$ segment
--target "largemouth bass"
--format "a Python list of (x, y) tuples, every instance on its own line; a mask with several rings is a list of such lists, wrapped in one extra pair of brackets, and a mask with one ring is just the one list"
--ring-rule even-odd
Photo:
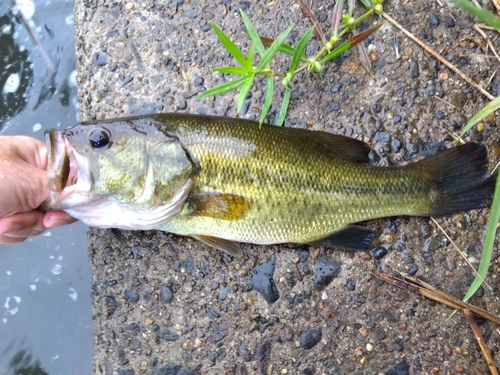
[(47, 172), (52, 192), (49, 200), (42, 205), (42, 209), (61, 209), (90, 226), (103, 228), (156, 229), (196, 238), (209, 245), (235, 255), (241, 252), (237, 242), (260, 244), (299, 243), (359, 250), (369, 250), (375, 234), (366, 227), (354, 224), (366, 220), (397, 215), (438, 216), (462, 210), (481, 208), (490, 202), (496, 178), (487, 173), (487, 152), (483, 145), (472, 143), (449, 149), (421, 161), (398, 167), (376, 167), (368, 164), (369, 147), (364, 143), (347, 137), (320, 132), (258, 124), (248, 120), (181, 114), (154, 114), (143, 116), (84, 122), (64, 131), (47, 130), (48, 164)]

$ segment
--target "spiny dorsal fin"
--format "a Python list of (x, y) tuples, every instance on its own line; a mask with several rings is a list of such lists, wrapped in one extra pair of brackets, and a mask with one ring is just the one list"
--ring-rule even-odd
[(224, 252), (229, 255), (239, 258), (241, 258), (243, 254), (241, 248), (236, 242), (228, 240), (210, 236), (204, 235), (193, 235), (192, 237), (207, 245), (215, 248)]
[(225, 220), (235, 220), (243, 218), (248, 212), (251, 207), (251, 203), (243, 197), (238, 195), (219, 193), (209, 193), (205, 194), (193, 194), (188, 197), (187, 203), (191, 211), (190, 215), (205, 216)]
[(358, 251), (368, 251), (372, 247), (372, 243), (375, 237), (375, 232), (368, 228), (357, 225), (350, 225), (339, 231), (333, 233), (324, 238), (316, 240), (311, 243), (313, 245), (319, 246), (340, 248), (342, 249)]

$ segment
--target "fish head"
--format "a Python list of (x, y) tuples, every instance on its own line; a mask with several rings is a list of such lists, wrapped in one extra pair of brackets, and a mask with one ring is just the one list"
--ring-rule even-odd
[(176, 138), (153, 129), (137, 129), (126, 121), (105, 121), (80, 124), (69, 129), (60, 131), (53, 129), (46, 131), (45, 135), (48, 152), (47, 175), (51, 192), (50, 198), (39, 207), (44, 210), (63, 210), (72, 216), (91, 226), (103, 228), (142, 229), (153, 229), (166, 222), (181, 210), (190, 191), (199, 168), (198, 164)]

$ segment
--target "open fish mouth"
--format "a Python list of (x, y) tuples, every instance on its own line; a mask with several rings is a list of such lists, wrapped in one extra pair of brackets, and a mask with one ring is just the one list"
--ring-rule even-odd
[(63, 132), (53, 129), (45, 131), (45, 138), (48, 152), (47, 169), (47, 175), (49, 188), (51, 192), (50, 198), (40, 206), (40, 210), (50, 210), (63, 209), (75, 205), (75, 198), (79, 197), (82, 198), (82, 194), (90, 192), (92, 181), (87, 158), (81, 155), (73, 148)]

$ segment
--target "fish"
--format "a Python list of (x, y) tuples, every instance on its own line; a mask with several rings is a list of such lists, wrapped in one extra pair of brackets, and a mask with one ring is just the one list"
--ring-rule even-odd
[(487, 149), (483, 144), (468, 143), (442, 151), (435, 155), (403, 166), (379, 167), (369, 163), (370, 147), (362, 141), (331, 133), (256, 123), (250, 120), (191, 114), (160, 113), (156, 114), (82, 122), (66, 130), (48, 130), (45, 134), (48, 152), (47, 175), (51, 191), (50, 198), (39, 208), (45, 210), (63, 210), (91, 227), (139, 230), (159, 230), (195, 238), (208, 245), (236, 256), (243, 254), (239, 242), (266, 245), (286, 243), (305, 244), (367, 252), (373, 244), (376, 232), (359, 223), (374, 219), (393, 216), (438, 216), (485, 207), (491, 202), (496, 176), (488, 173)]

